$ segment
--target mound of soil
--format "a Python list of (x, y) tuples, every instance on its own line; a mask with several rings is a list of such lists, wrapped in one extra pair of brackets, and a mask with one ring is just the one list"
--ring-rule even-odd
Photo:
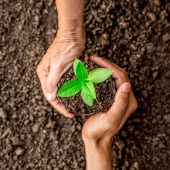
[[(92, 107), (86, 105), (83, 101), (80, 95), (80, 93), (72, 97), (68, 98), (62, 98), (61, 100), (64, 105), (67, 109), (69, 111), (76, 114), (81, 115), (86, 115), (103, 111), (107, 111), (113, 103), (115, 94), (115, 88), (114, 81), (110, 76), (110, 78), (106, 80), (106, 81), (99, 84), (95, 85), (96, 93), (96, 101), (95, 99)], [(75, 74), (74, 76), (73, 68), (70, 68), (63, 76), (61, 80), (58, 84), (59, 88), (66, 82), (69, 80), (76, 79)], [(89, 72), (94, 69), (99, 67), (93, 62), (91, 61), (85, 61), (87, 62), (82, 62), (84, 63), (87, 70)]]

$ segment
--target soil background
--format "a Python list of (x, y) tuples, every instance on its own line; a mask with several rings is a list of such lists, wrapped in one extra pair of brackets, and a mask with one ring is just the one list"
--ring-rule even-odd
[[(80, 116), (73, 119), (67, 119), (57, 113), (52, 109), (43, 96), (36, 73), (36, 67), (54, 38), (57, 30), (57, 20), (55, 6), (53, 0), (23, 0), (1, 0), (0, 3), (0, 169), (3, 170), (68, 170), (72, 169), (79, 170), (83, 170), (85, 166), (85, 159), (83, 143), (81, 137), (81, 130), (84, 119)], [(123, 128), (116, 137), (113, 146), (113, 170), (170, 170), (170, 4), (169, 0), (144, 0), (140, 1), (134, 0), (122, 0), (116, 1), (112, 0), (91, 0), (86, 2), (85, 17), (86, 34), (87, 40), (85, 53), (96, 53), (106, 58), (127, 70), (129, 77), (134, 89), (139, 105), (138, 110), (129, 119)]]

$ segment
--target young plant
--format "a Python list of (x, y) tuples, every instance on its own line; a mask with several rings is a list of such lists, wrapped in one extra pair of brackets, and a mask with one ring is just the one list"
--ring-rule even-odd
[(62, 85), (62, 86), (57, 92), (57, 96), (62, 97), (70, 97), (75, 95), (80, 92), (81, 92), (81, 95), (83, 102), (89, 106), (93, 106), (93, 102), (96, 98), (96, 91), (94, 85), (102, 82), (109, 78), (112, 74), (114, 72), (110, 69), (106, 68), (97, 68), (88, 73), (84, 65), (80, 60), (76, 59), (74, 62), (73, 66), (74, 70), (74, 73), (77, 79), (75, 80), (71, 80)]

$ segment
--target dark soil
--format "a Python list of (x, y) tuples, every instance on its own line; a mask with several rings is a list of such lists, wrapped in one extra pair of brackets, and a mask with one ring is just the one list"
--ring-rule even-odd
[[(79, 116), (72, 119), (68, 119), (55, 112), (44, 98), (41, 89), (40, 84), (35, 71), (38, 64), (44, 54), (54, 38), (57, 30), (57, 22), (55, 7), (52, 0), (27, 0), (23, 1), (15, 0), (0, 0), (0, 94), (0, 169), (3, 170), (68, 170), (72, 169), (79, 170), (84, 170), (85, 164), (84, 146), (81, 137), (81, 129), (84, 121), (83, 117)], [(113, 156), (114, 154), (113, 167), (114, 170), (169, 170), (170, 166), (170, 56), (170, 0), (143, 0), (139, 1), (135, 0), (121, 0), (117, 1), (111, 0), (91, 0), (86, 3), (85, 16), (86, 35), (87, 39), (85, 54), (97, 53), (122, 67), (127, 70), (131, 82), (137, 98), (139, 105), (138, 111), (131, 116), (123, 128), (116, 137), (113, 146)]]
[[(72, 97), (68, 98), (61, 98), (61, 100), (64, 105), (67, 109), (69, 111), (78, 115), (87, 115), (92, 114), (97, 112), (106, 111), (109, 109), (112, 104), (114, 100), (115, 92), (115, 88), (114, 81), (111, 77), (104, 82), (95, 85), (96, 93), (96, 99), (91, 107), (85, 104), (82, 99), (80, 93)], [(60, 82), (58, 83), (59, 87), (60, 88), (63, 84), (69, 80), (73, 79), (77, 79), (76, 78), (74, 74), (73, 68), (70, 68), (63, 76)], [(94, 69), (99, 67), (94, 62), (90, 61), (85, 61), (87, 62), (82, 62), (84, 63), (87, 70), (89, 72)]]

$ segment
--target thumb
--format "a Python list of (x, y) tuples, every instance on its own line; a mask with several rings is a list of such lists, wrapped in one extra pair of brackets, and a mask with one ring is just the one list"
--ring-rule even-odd
[(114, 117), (114, 120), (121, 120), (124, 115), (126, 112), (129, 102), (129, 96), (131, 89), (131, 84), (128, 82), (126, 82), (122, 84), (119, 88), (117, 92), (115, 97), (115, 101), (111, 107), (108, 112), (108, 115), (112, 115), (110, 116)]

